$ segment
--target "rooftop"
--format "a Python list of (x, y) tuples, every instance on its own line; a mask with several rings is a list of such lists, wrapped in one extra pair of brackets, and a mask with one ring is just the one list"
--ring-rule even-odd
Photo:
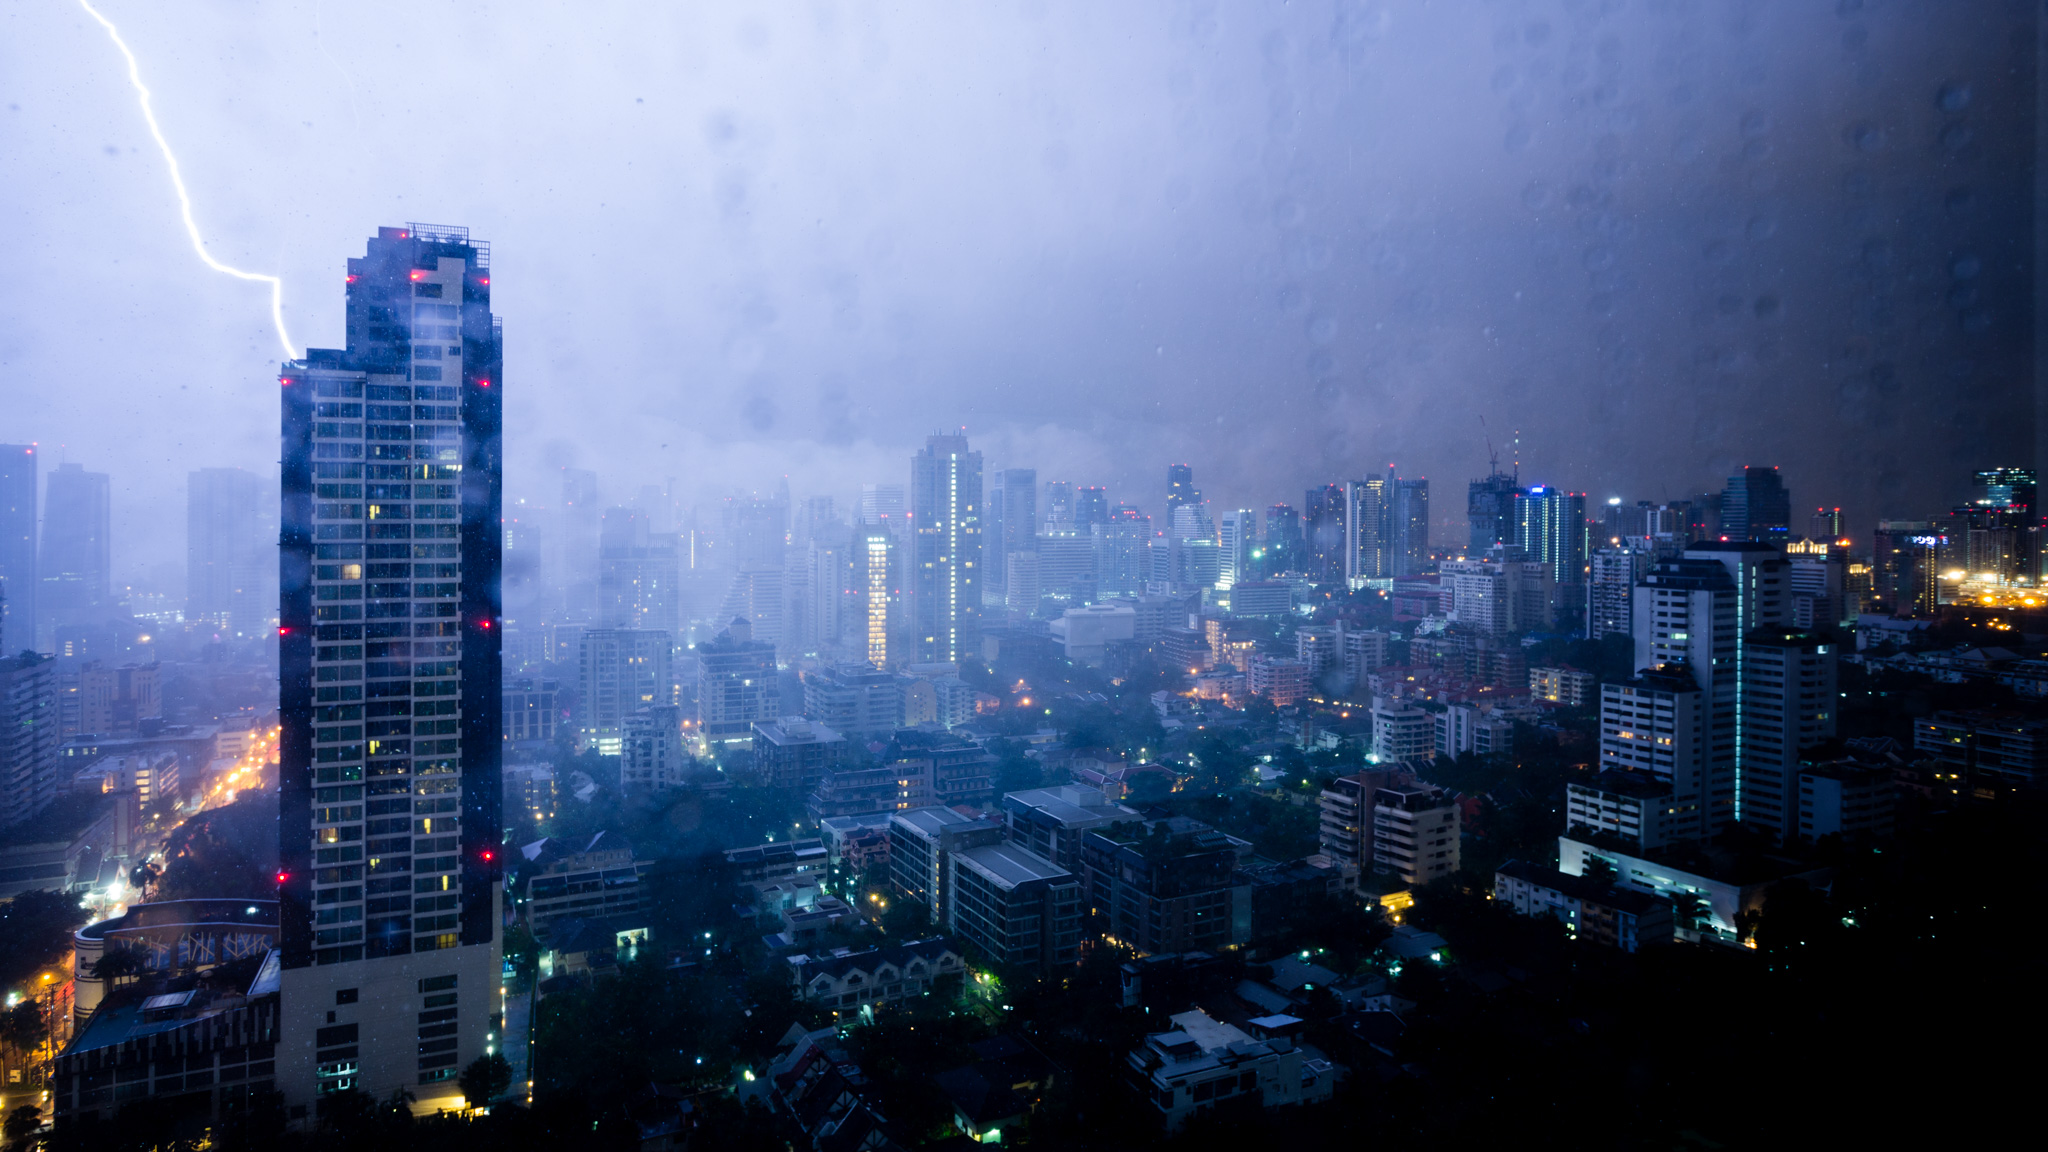
[(957, 854), (955, 858), (1003, 886), (1012, 888), (1031, 881), (1072, 879), (1071, 874), (1028, 850), (1008, 844), (994, 844), (965, 850)]

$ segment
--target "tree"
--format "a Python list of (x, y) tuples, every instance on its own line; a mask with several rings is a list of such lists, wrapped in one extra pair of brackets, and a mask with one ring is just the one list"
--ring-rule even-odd
[(512, 1067), (502, 1054), (492, 1053), (472, 1061), (461, 1073), (458, 1082), (467, 1103), (473, 1107), (486, 1104), (502, 1096), (511, 1088)]
[(8, 1112), (0, 1131), (10, 1143), (23, 1143), (42, 1126), (39, 1106), (31, 1104), (18, 1107)]
[(86, 921), (86, 914), (75, 896), (58, 891), (31, 891), (23, 893), (0, 905), (0, 987), (17, 986), (32, 979), (39, 968), (56, 960), (70, 949), (72, 932)]
[(20, 1004), (0, 1014), (0, 1040), (23, 1052), (31, 1050), (41, 1044), (47, 1035), (47, 1027), (39, 1004), (33, 1000), (26, 1000)]
[(107, 951), (93, 962), (91, 974), (94, 979), (109, 982), (117, 982), (123, 978), (137, 976), (145, 970), (146, 964), (143, 954), (140, 950), (116, 947)]

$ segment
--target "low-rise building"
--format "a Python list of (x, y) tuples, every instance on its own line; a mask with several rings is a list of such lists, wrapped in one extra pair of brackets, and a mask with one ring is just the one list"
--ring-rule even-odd
[(1456, 872), (1461, 862), (1461, 810), (1454, 797), (1441, 788), (1420, 783), (1380, 788), (1373, 798), (1373, 871), (1397, 876), (1409, 886), (1419, 886)]
[(1496, 870), (1493, 897), (1523, 915), (1551, 915), (1565, 924), (1575, 936), (1633, 953), (1643, 946), (1672, 942), (1676, 932), (1670, 901), (1650, 894), (1599, 882), (1592, 877), (1568, 875), (1558, 870), (1511, 860)]
[(753, 724), (754, 770), (764, 783), (774, 787), (796, 789), (808, 794), (817, 788), (825, 772), (845, 760), (851, 750), (848, 741), (839, 733), (826, 725), (791, 715), (774, 721), (759, 721)]
[(1972, 782), (1981, 779), (2011, 785), (2029, 786), (2048, 778), (2048, 720), (1986, 711), (1941, 711), (1915, 723), (1914, 750), (1943, 764)]
[(1064, 785), (1051, 788), (1026, 790), (1004, 794), (1000, 803), (1009, 839), (1077, 874), (1082, 868), (1081, 845), (1088, 832), (1110, 825), (1141, 820), (1140, 814), (1106, 799), (1098, 786)]
[(579, 845), (565, 844), (558, 838), (547, 838), (525, 845), (519, 852), (530, 867), (525, 894), (525, 912), (529, 926), (537, 934), (546, 934), (557, 920), (571, 915), (588, 919), (631, 919), (642, 915), (641, 878), (652, 862), (636, 860), (631, 843), (611, 833), (601, 832)]
[[(1161, 1119), (1167, 1132), (1179, 1131), (1191, 1115), (1230, 1100), (1250, 1099), (1267, 1108), (1292, 1105), (1328, 1098), (1335, 1088), (1336, 1070), (1293, 1040), (1301, 1021), (1293, 1016), (1277, 1015), (1252, 1019), (1255, 1036), (1196, 1009), (1171, 1016), (1172, 1031), (1151, 1034), (1128, 1056), (1128, 1066), (1138, 1082), (1141, 1095)], [(1320, 1068), (1306, 1067), (1311, 1058)]]
[(1801, 766), (1797, 780), (1796, 815), (1798, 837), (1811, 842), (1833, 834), (1849, 841), (1887, 840), (1893, 833), (1895, 784), (1891, 769), (1847, 761)]
[(892, 814), (889, 823), (889, 861), (892, 884), (900, 898), (926, 905), (934, 921), (945, 924), (951, 914), (949, 858), (954, 853), (967, 848), (1002, 842), (1004, 828), (995, 820), (975, 818), (949, 808), (928, 806)]
[(1681, 832), (1690, 829), (1694, 823), (1676, 808), (1671, 786), (1648, 773), (1612, 769), (1600, 772), (1588, 780), (1567, 782), (1566, 831), (1618, 837), (1644, 850), (1661, 848), (1682, 838)]
[(1022, 970), (1045, 974), (1078, 961), (1082, 914), (1081, 884), (1079, 878), (1026, 849), (999, 842), (965, 849), (948, 855), (948, 930), (976, 947), (995, 962)]
[(75, 776), (73, 786), (78, 791), (97, 793), (131, 790), (137, 793), (138, 802), (147, 810), (175, 803), (180, 799), (181, 776), (178, 756), (169, 750), (152, 749), (105, 757), (93, 762)]
[(1537, 699), (1572, 707), (1589, 707), (1597, 702), (1597, 677), (1592, 673), (1565, 666), (1530, 667), (1528, 674), (1529, 694)]
[(797, 840), (773, 841), (760, 845), (725, 850), (723, 854), (735, 882), (743, 885), (758, 886), (780, 883), (803, 877), (816, 878), (823, 875), (829, 864), (829, 855), (821, 839), (807, 838)]
[(1676, 934), (1680, 940), (1733, 944), (1740, 940), (1739, 915), (1760, 912), (1771, 888), (1783, 879), (1794, 878), (1812, 883), (1825, 882), (1830, 870), (1776, 857), (1746, 858), (1724, 852), (1699, 850), (1681, 854), (1670, 850), (1637, 854), (1618, 848), (1613, 840), (1591, 843), (1566, 835), (1559, 838), (1559, 871), (1574, 877), (1597, 872), (1611, 874), (1614, 884), (1672, 901)]
[(1296, 703), (1308, 697), (1312, 682), (1311, 666), (1301, 658), (1254, 656), (1247, 661), (1246, 677), (1248, 690), (1253, 694), (1263, 696), (1276, 706), (1284, 706)]
[(1245, 943), (1251, 938), (1251, 883), (1237, 871), (1241, 856), (1250, 856), (1250, 845), (1184, 816), (1161, 820), (1119, 823), (1087, 834), (1081, 850), (1087, 903), (1099, 920), (1103, 932), (1142, 954), (1220, 950)]
[(808, 1003), (840, 1014), (910, 998), (959, 991), (966, 968), (964, 959), (952, 942), (942, 937), (884, 948), (832, 956), (795, 954), (787, 958), (801, 998)]

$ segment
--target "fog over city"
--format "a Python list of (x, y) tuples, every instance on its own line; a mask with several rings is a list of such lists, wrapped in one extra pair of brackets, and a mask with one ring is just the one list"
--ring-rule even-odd
[[(1022, 466), (1152, 507), (1166, 463), (1186, 460), (1217, 507), (1260, 506), (1391, 463), (1455, 489), (1488, 469), (1487, 440), (1529, 480), (1635, 501), (1715, 492), (1741, 464), (1782, 465), (1795, 508), (1840, 504), (1855, 527), (1964, 499), (1969, 468), (2031, 459), (2032, 423), (2013, 414), (2031, 366), (2025, 168), (2002, 159), (2031, 144), (2021, 3), (1337, 3), (694, 6), (110, 3), (103, 7), (135, 51), (215, 257), (284, 279), (284, 316), (297, 346), (340, 346), (342, 260), (381, 224), (457, 223), (491, 244), (506, 335), (507, 502), (554, 503), (563, 466), (596, 470), (609, 502), (672, 478), (684, 503), (776, 485), (850, 502), (862, 482), (902, 483), (906, 459), (931, 431), (964, 427), (991, 467)], [(0, 437), (112, 475), (116, 574), (177, 573), (186, 473), (204, 465), (276, 469), (278, 347), (264, 286), (208, 272), (186, 241), (169, 181), (111, 41), (77, 5), (14, 0), (0, 35), (0, 206), (11, 242), (0, 276)], [(1433, 518), (1454, 539), (1464, 510), (1446, 497)]]

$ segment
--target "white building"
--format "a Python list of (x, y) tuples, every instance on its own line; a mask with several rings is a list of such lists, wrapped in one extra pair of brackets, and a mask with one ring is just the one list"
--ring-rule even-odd
[(1375, 697), (1372, 707), (1372, 755), (1379, 763), (1429, 760), (1435, 752), (1435, 724), (1430, 712), (1389, 697)]
[(1837, 703), (1836, 645), (1827, 635), (1783, 629), (1763, 629), (1746, 636), (1740, 707), (1737, 814), (1743, 824), (1772, 831), (1782, 841), (1799, 835), (1797, 787), (1803, 751), (1835, 736)]
[(1172, 1031), (1151, 1034), (1127, 1058), (1147, 1102), (1159, 1113), (1168, 1132), (1178, 1131), (1192, 1114), (1231, 1100), (1251, 1099), (1268, 1108), (1327, 1099), (1335, 1088), (1336, 1068), (1292, 1039), (1302, 1022), (1293, 1016), (1275, 1015), (1250, 1020), (1254, 1033), (1248, 1033), (1196, 1009), (1171, 1016)]
[(1375, 870), (1397, 876), (1410, 885), (1421, 885), (1457, 871), (1461, 861), (1461, 812), (1455, 800), (1442, 789), (1418, 783), (1379, 788), (1373, 798), (1373, 862)]
[(1053, 639), (1061, 644), (1068, 659), (1092, 663), (1101, 662), (1109, 643), (1134, 640), (1136, 634), (1137, 610), (1129, 604), (1098, 603), (1086, 606), (1066, 609), (1062, 616), (1050, 622), (1050, 631)]

